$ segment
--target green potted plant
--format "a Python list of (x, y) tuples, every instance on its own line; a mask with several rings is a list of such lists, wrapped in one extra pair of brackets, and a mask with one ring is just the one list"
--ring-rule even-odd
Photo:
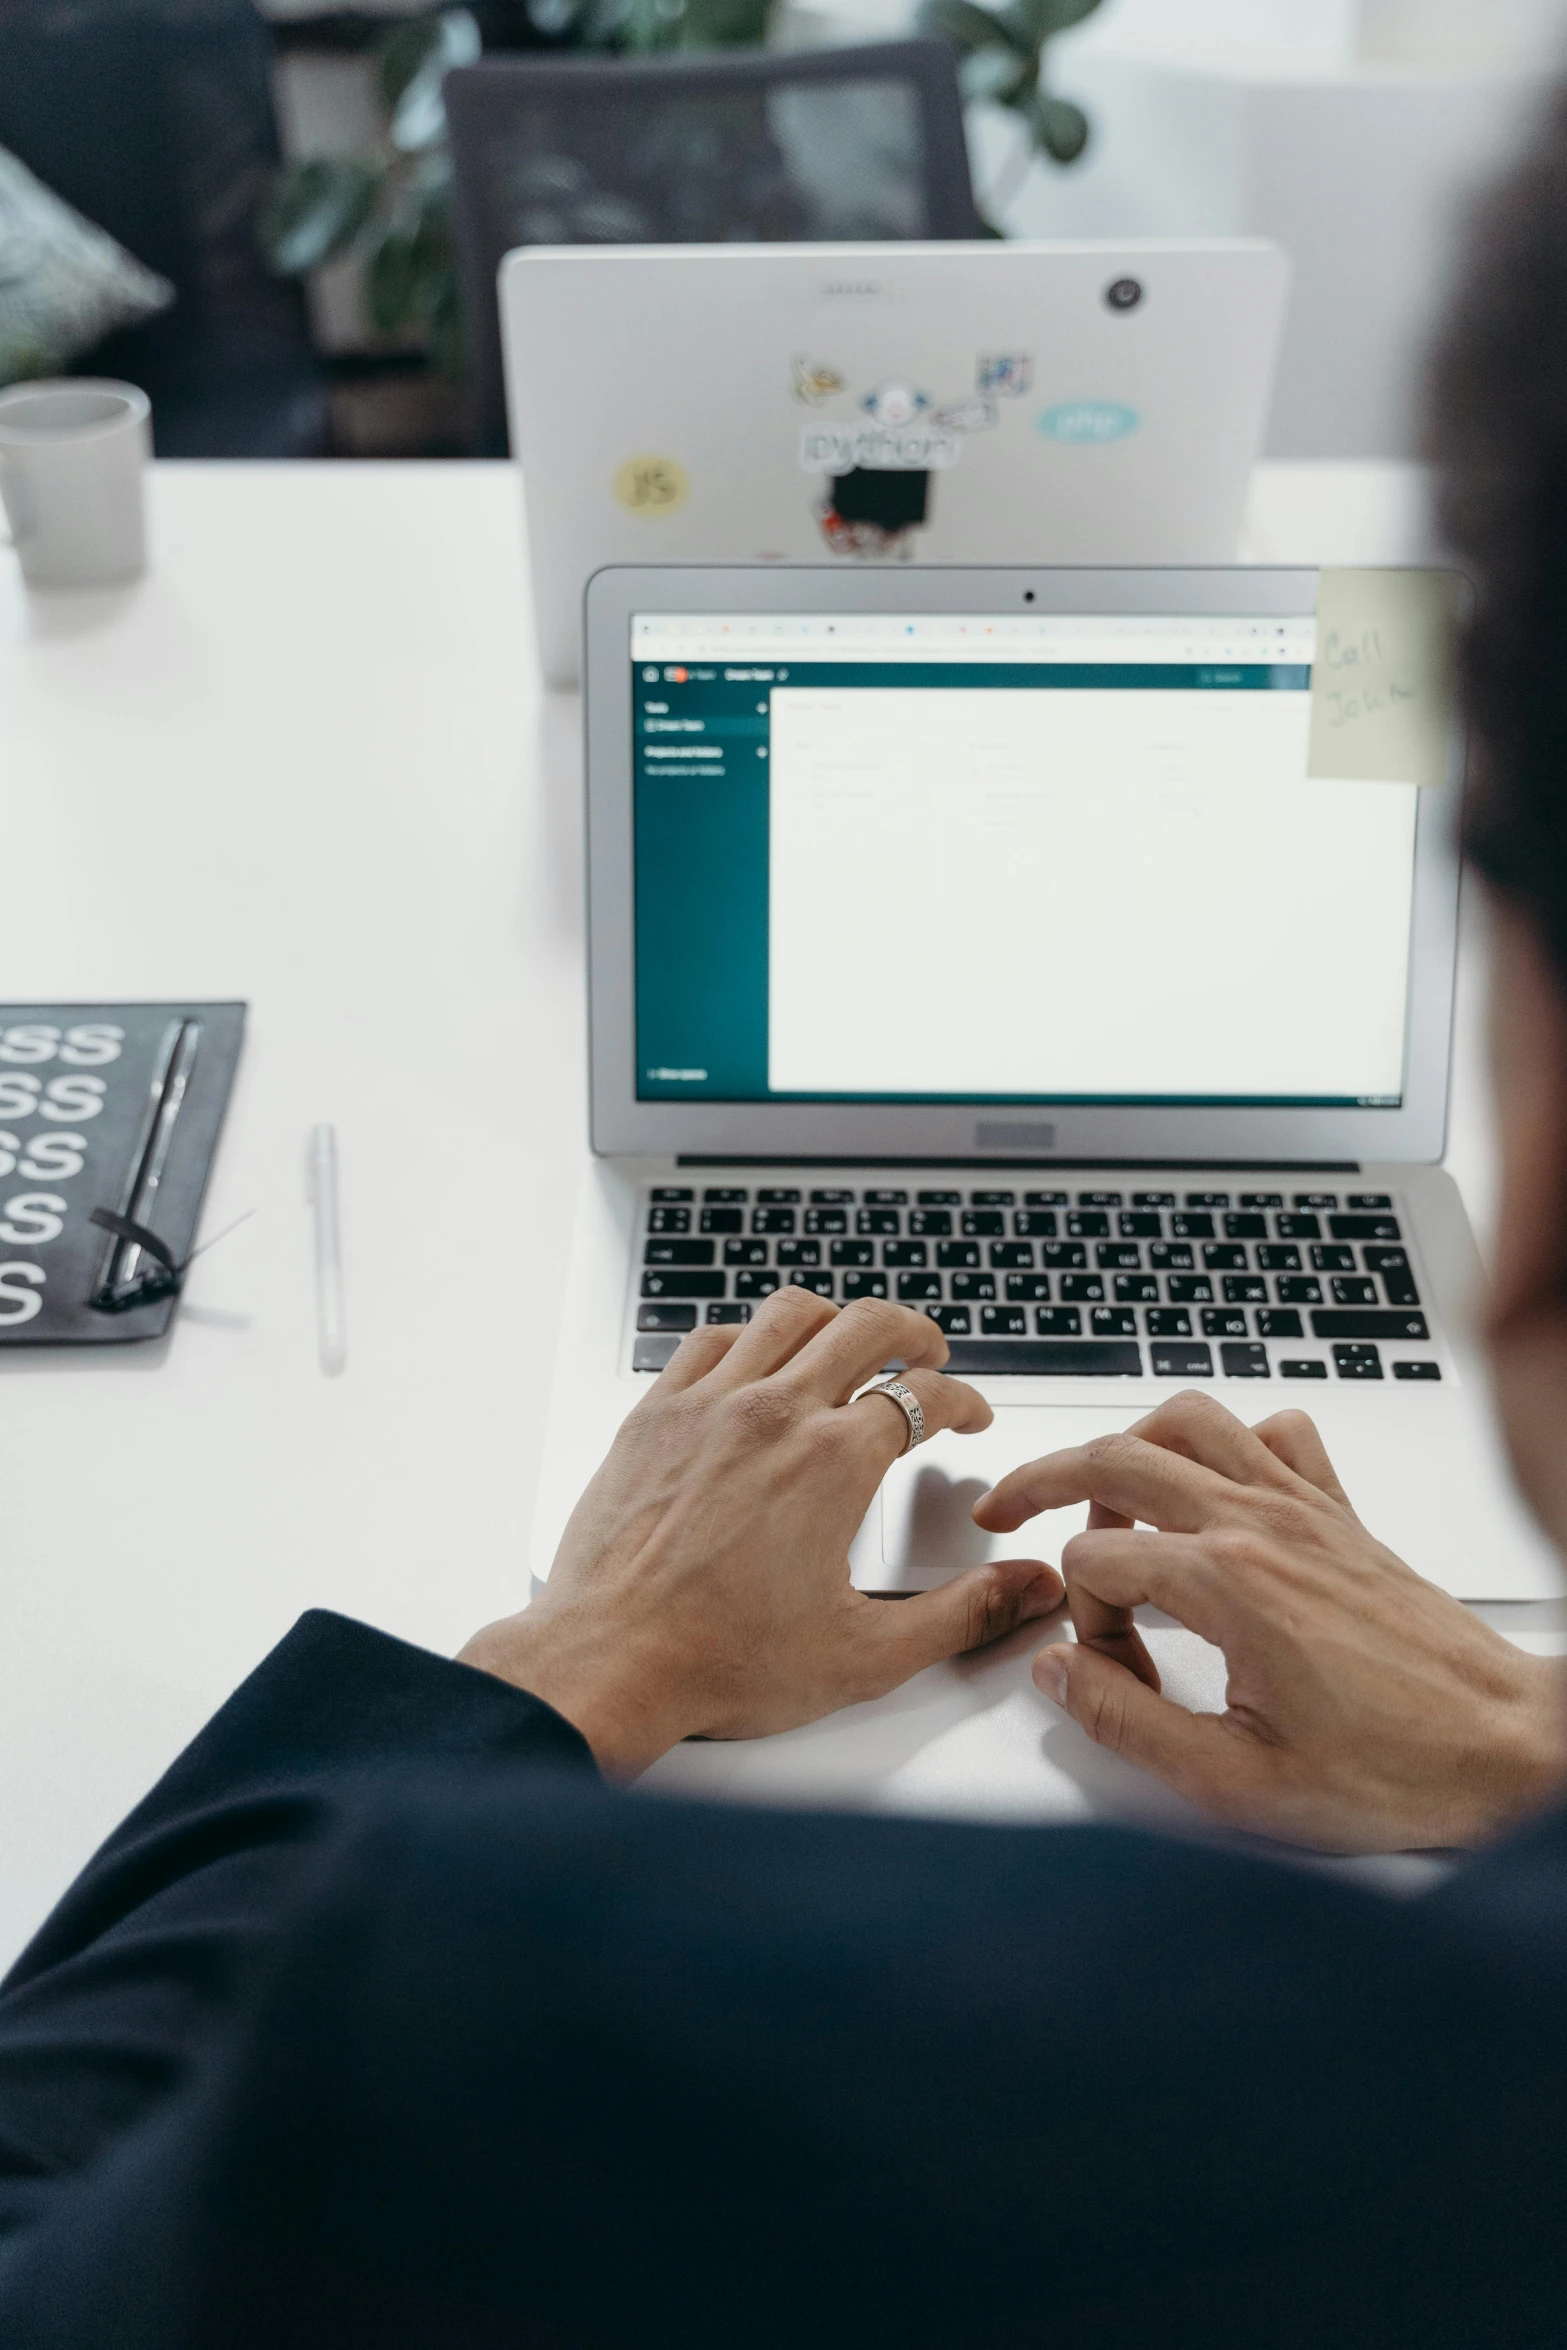
[(977, 0), (921, 0), (920, 29), (947, 39), (959, 52), (960, 83), (968, 101), (1003, 106), (1017, 118), (1018, 132), (1013, 153), (997, 181), (985, 191), (980, 203), (993, 222), (1018, 188), (1036, 153), (1064, 166), (1077, 160), (1087, 147), (1091, 126), (1082, 109), (1050, 88), (1047, 71), (1049, 42), (1096, 12), (1101, 0), (1008, 0), (994, 9)]

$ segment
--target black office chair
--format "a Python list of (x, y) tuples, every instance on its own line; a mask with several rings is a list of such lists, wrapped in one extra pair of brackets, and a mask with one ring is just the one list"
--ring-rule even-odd
[(150, 393), (156, 446), (162, 455), (292, 457), (319, 455), (326, 448), (326, 382), (311, 345), (298, 289), (268, 276), (253, 242), (256, 210), (278, 156), (269, 82), (270, 41), (248, 0), (0, 0), (0, 141), (48, 186), (175, 285), (178, 300), (168, 312), (108, 339), (81, 362), (83, 371), (129, 378)]
[(506, 424), (496, 278), (503, 255), (521, 244), (849, 241), (970, 238), (987, 233), (974, 205), (953, 52), (942, 42), (918, 40), (812, 51), (639, 60), (506, 58), (451, 71), (444, 84), (454, 175), (454, 208), (480, 447), (505, 452)]

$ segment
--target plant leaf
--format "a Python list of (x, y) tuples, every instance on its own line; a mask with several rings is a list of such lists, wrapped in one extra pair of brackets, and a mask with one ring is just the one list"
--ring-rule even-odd
[(968, 52), (959, 65), (960, 88), (965, 102), (1015, 105), (1027, 98), (1034, 88), (1034, 78), (1028, 61), (998, 45)]
[(1090, 125), (1084, 112), (1070, 101), (1043, 90), (1036, 92), (1033, 111), (1036, 137), (1042, 150), (1059, 164), (1070, 164), (1079, 158), (1087, 146), (1090, 134)]
[(446, 125), (440, 86), (451, 67), (475, 63), (481, 52), (481, 40), (477, 22), (469, 12), (459, 8), (437, 16), (412, 20), (388, 35), (380, 50), (379, 75), (382, 93), (390, 111), (389, 134), (394, 146), (405, 152), (421, 152), (444, 140)]
[(964, 51), (973, 52), (997, 47), (1028, 58), (1032, 47), (1004, 15), (976, 4), (976, 0), (924, 0), (919, 19), (921, 29), (949, 40)]
[(1012, 0), (1009, 11), (1033, 47), (1037, 47), (1094, 13), (1100, 4), (1100, 0)]
[(357, 157), (328, 156), (305, 159), (284, 167), (277, 176), (259, 214), (256, 231), (259, 247), (269, 267), (279, 276), (303, 277), (353, 244), (367, 221), (384, 178), (383, 166)]

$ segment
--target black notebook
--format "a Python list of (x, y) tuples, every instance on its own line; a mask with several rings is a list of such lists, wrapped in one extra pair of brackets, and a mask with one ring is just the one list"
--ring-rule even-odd
[(119, 1343), (156, 1337), (168, 1327), (195, 1237), (200, 1209), (241, 1046), (246, 1009), (243, 1003), (0, 1006), (0, 1344)]

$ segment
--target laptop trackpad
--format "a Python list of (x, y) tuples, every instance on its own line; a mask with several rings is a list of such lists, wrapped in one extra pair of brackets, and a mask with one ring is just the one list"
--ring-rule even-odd
[(969, 1438), (942, 1433), (893, 1466), (882, 1487), (879, 1555), (872, 1536), (875, 1510), (854, 1550), (854, 1581), (859, 1588), (905, 1590), (931, 1587), (964, 1568), (992, 1557), (1039, 1556), (1058, 1564), (1062, 1544), (1086, 1523), (1086, 1504), (1049, 1512), (1008, 1537), (986, 1534), (972, 1522), (972, 1506), (1001, 1476), (1028, 1461), (1130, 1425), (1145, 1412), (1066, 1407), (1000, 1410), (990, 1429)]

